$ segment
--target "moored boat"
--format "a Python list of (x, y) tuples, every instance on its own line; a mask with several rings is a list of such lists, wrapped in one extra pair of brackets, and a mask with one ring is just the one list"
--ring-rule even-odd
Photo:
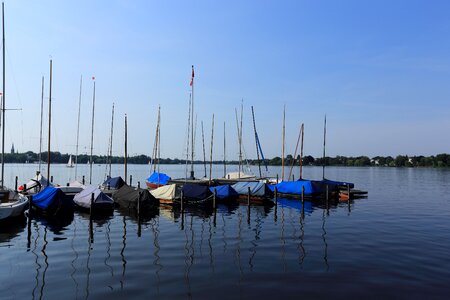
[(73, 200), (76, 205), (81, 208), (88, 209), (92, 208), (96, 210), (113, 209), (114, 205), (113, 199), (104, 193), (96, 186), (90, 185), (74, 196)]

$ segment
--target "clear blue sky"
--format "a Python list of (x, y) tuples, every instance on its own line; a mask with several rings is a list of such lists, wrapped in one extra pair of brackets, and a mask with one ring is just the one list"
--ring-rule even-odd
[(14, 143), (19, 151), (31, 150), (37, 152), (39, 147), (41, 76), (45, 76), (45, 115), (47, 110), (49, 59), (53, 59), (52, 149), (64, 153), (75, 153), (79, 84), (81, 74), (83, 81), (80, 152), (85, 153), (89, 150), (92, 98), (92, 75), (97, 79), (94, 154), (107, 154), (112, 101), (116, 103), (114, 155), (123, 155), (124, 113), (129, 115), (129, 153), (151, 155), (156, 123), (157, 107), (161, 104), (161, 157), (183, 158), (185, 151), (191, 65), (195, 65), (195, 107), (197, 118), (196, 157), (202, 158), (200, 121), (204, 121), (206, 150), (209, 154), (212, 114), (215, 114), (214, 160), (223, 158), (223, 123), (226, 122), (227, 156), (230, 160), (238, 158), (235, 111), (244, 99), (244, 143), (248, 158), (256, 157), (250, 107), (254, 106), (258, 132), (266, 157), (281, 156), (282, 105), (286, 105), (286, 153), (293, 154), (300, 124), (305, 123), (305, 155), (322, 156), (323, 118), (327, 113), (327, 155), (430, 155), (449, 151), (450, 107), (450, 1), (132, 1), (56, 1), (5, 1), (7, 58), (7, 75), (6, 98), (8, 108), (22, 108), (22, 111), (7, 111), (6, 150)]

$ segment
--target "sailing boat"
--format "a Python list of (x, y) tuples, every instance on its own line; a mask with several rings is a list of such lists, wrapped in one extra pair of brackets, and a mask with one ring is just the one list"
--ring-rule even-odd
[(0, 198), (0, 221), (8, 218), (15, 217), (22, 215), (28, 202), (26, 197), (14, 191), (4, 188), (4, 164), (5, 124), (6, 126), (5, 117), (5, 41), (4, 18), (4, 3), (2, 3), (2, 16), (3, 38), (2, 48), (3, 56), (3, 88), (1, 100), (2, 123), (2, 140), (1, 173)]
[(166, 185), (171, 178), (167, 174), (159, 172), (160, 150), (160, 106), (158, 109), (158, 114), (156, 131), (154, 147), (152, 156), (153, 166), (153, 173), (148, 177), (146, 181), (146, 186), (150, 189), (154, 189)]
[(72, 154), (71, 156), (70, 154), (68, 162), (66, 166), (66, 167), (73, 168), (75, 166), (74, 162), (72, 158)]

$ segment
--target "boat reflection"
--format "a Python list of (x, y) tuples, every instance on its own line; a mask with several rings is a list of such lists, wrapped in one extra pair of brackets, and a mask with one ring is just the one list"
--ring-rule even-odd
[(9, 219), (1, 220), (0, 225), (0, 245), (2, 246), (6, 246), (2, 244), (9, 243), (23, 232), (25, 228), (27, 223), (25, 218), (13, 218)]

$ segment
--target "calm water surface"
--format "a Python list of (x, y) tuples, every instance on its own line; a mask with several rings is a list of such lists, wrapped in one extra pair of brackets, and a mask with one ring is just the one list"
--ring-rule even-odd
[[(248, 207), (244, 204), (219, 205), (217, 212), (189, 209), (183, 214), (169, 207), (160, 207), (157, 213), (144, 217), (140, 227), (134, 215), (124, 215), (118, 210), (111, 216), (93, 222), (93, 240), (89, 236), (89, 216), (77, 212), (67, 220), (33, 219), (29, 229), (26, 220), (0, 225), (0, 299), (77, 299), (160, 298), (204, 299), (295, 298), (447, 298), (450, 291), (450, 170), (394, 168), (331, 168), (326, 169), (328, 178), (355, 182), (356, 187), (370, 192), (368, 198), (349, 203), (306, 203), (304, 218), (298, 201), (280, 199), (277, 205)], [(36, 165), (6, 165), (6, 181), (14, 187), (14, 177), (18, 174), (20, 184), (26, 181), (36, 172)], [(55, 182), (64, 183), (74, 178), (74, 170), (61, 165), (51, 166)], [(149, 166), (129, 166), (128, 173), (133, 175), (133, 182), (144, 181), (149, 174)], [(184, 175), (184, 166), (163, 166), (161, 170), (175, 177)], [(321, 179), (321, 168), (309, 167), (304, 170), (306, 178)], [(101, 182), (105, 173), (105, 166), (94, 166), (93, 182)], [(79, 166), (79, 176), (89, 174), (88, 166)], [(123, 174), (122, 166), (113, 166), (113, 174)], [(221, 176), (224, 170), (217, 166), (213, 172), (214, 176)], [(281, 174), (280, 168), (270, 168), (271, 175)], [(197, 175), (204, 172), (201, 166), (197, 166)]]

